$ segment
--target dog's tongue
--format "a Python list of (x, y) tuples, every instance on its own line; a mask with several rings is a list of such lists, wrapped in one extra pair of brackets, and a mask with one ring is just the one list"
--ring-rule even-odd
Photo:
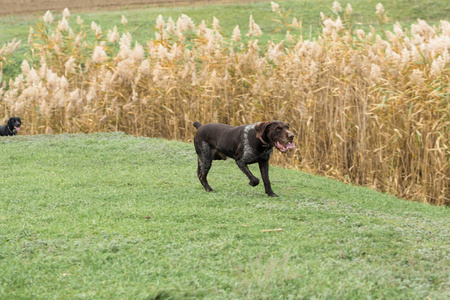
[(278, 142), (276, 142), (275, 145), (280, 151), (285, 152), (295, 147), (295, 144), (291, 142), (289, 142), (289, 143), (285, 145)]
[(18, 132), (20, 129), (20, 127), (14, 127)]

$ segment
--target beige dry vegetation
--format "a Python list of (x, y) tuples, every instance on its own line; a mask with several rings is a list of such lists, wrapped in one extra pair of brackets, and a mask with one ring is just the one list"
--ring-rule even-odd
[[(439, 27), (430, 27), (423, 19), (406, 29), (397, 23), (388, 31), (382, 6), (377, 6), (378, 19), (385, 29), (380, 35), (373, 30), (365, 32), (351, 23), (351, 8), (332, 7), (337, 12), (333, 18), (322, 14), (323, 32), (317, 40), (304, 40), (300, 33), (301, 24), (287, 16), (274, 2), (273, 13), (287, 29), (286, 41), (261, 45), (258, 41), (261, 30), (250, 15), (250, 29), (237, 28), (225, 37), (216, 18), (209, 27), (204, 21), (198, 26), (185, 14), (176, 21), (159, 16), (155, 25), (155, 38), (143, 45), (133, 41), (130, 32), (118, 32), (116, 27), (106, 31), (94, 22), (89, 26), (65, 10), (61, 20), (57, 20), (49, 13), (29, 32), (30, 61), (23, 61), (21, 75), (0, 90), (0, 119), (19, 115), (23, 120), (25, 132), (31, 134), (72, 132), (123, 131), (130, 134), (171, 139), (191, 140), (195, 132), (191, 122), (220, 122), (235, 125), (273, 119), (288, 121), (296, 136), (296, 150), (288, 156), (275, 155), (275, 163), (334, 177), (345, 181), (368, 186), (406, 198), (440, 205), (449, 204), (449, 131), (450, 23), (442, 20)], [(5, 49), (12, 49), (10, 45), (0, 50), (0, 61), (6, 62), (9, 55)]]

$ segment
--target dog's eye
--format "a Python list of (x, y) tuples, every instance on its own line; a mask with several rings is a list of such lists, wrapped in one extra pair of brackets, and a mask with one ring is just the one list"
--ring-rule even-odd
[(276, 127), (276, 131), (282, 131), (282, 128), (280, 127)]

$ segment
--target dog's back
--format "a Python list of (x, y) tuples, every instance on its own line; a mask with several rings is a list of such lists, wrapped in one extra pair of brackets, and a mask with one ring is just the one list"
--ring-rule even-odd
[(7, 125), (0, 125), (0, 136), (5, 136), (9, 135), (9, 132), (7, 128)]
[(212, 149), (221, 149), (231, 157), (234, 157), (235, 150), (242, 141), (242, 134), (244, 130), (245, 126), (234, 126), (225, 124), (217, 123), (202, 124), (198, 122), (194, 122), (194, 127), (197, 127), (197, 132), (194, 138), (194, 143), (199, 144), (204, 142), (208, 144)]

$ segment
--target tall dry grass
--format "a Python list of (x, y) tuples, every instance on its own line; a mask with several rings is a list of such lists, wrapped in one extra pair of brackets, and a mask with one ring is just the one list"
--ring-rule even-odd
[(296, 136), (297, 148), (289, 156), (275, 155), (275, 163), (333, 177), (346, 181), (368, 186), (406, 198), (441, 205), (450, 205), (449, 187), (450, 77), (450, 23), (442, 20), (438, 28), (432, 27), (422, 20), (405, 29), (398, 22), (388, 31), (382, 4), (377, 5), (376, 14), (383, 28), (382, 37), (373, 30), (366, 32), (351, 23), (352, 8), (348, 6), (344, 11), (336, 1), (333, 7), (336, 16), (330, 18), (322, 14), (323, 30), (319, 38), (312, 41), (303, 39), (300, 22), (289, 19), (276, 3), (271, 3), (274, 14), (286, 29), (286, 41), (264, 45), (258, 42), (261, 30), (251, 15), (248, 29), (236, 27), (229, 37), (221, 31), (219, 21), (214, 18), (210, 26), (204, 21), (198, 26), (185, 14), (176, 21), (159, 16), (155, 25), (155, 37), (143, 45), (133, 41), (130, 32), (118, 32), (116, 27), (106, 31), (97, 24), (85, 25), (79, 16), (75, 21), (66, 8), (61, 20), (56, 21), (49, 12), (29, 32), (30, 59), (23, 62), (20, 75), (0, 90), (1, 118), (21, 116), (27, 134), (73, 132), (122, 131), (130, 134), (173, 139), (191, 140), (195, 132), (191, 122), (220, 122), (235, 125), (273, 119), (289, 121)]

